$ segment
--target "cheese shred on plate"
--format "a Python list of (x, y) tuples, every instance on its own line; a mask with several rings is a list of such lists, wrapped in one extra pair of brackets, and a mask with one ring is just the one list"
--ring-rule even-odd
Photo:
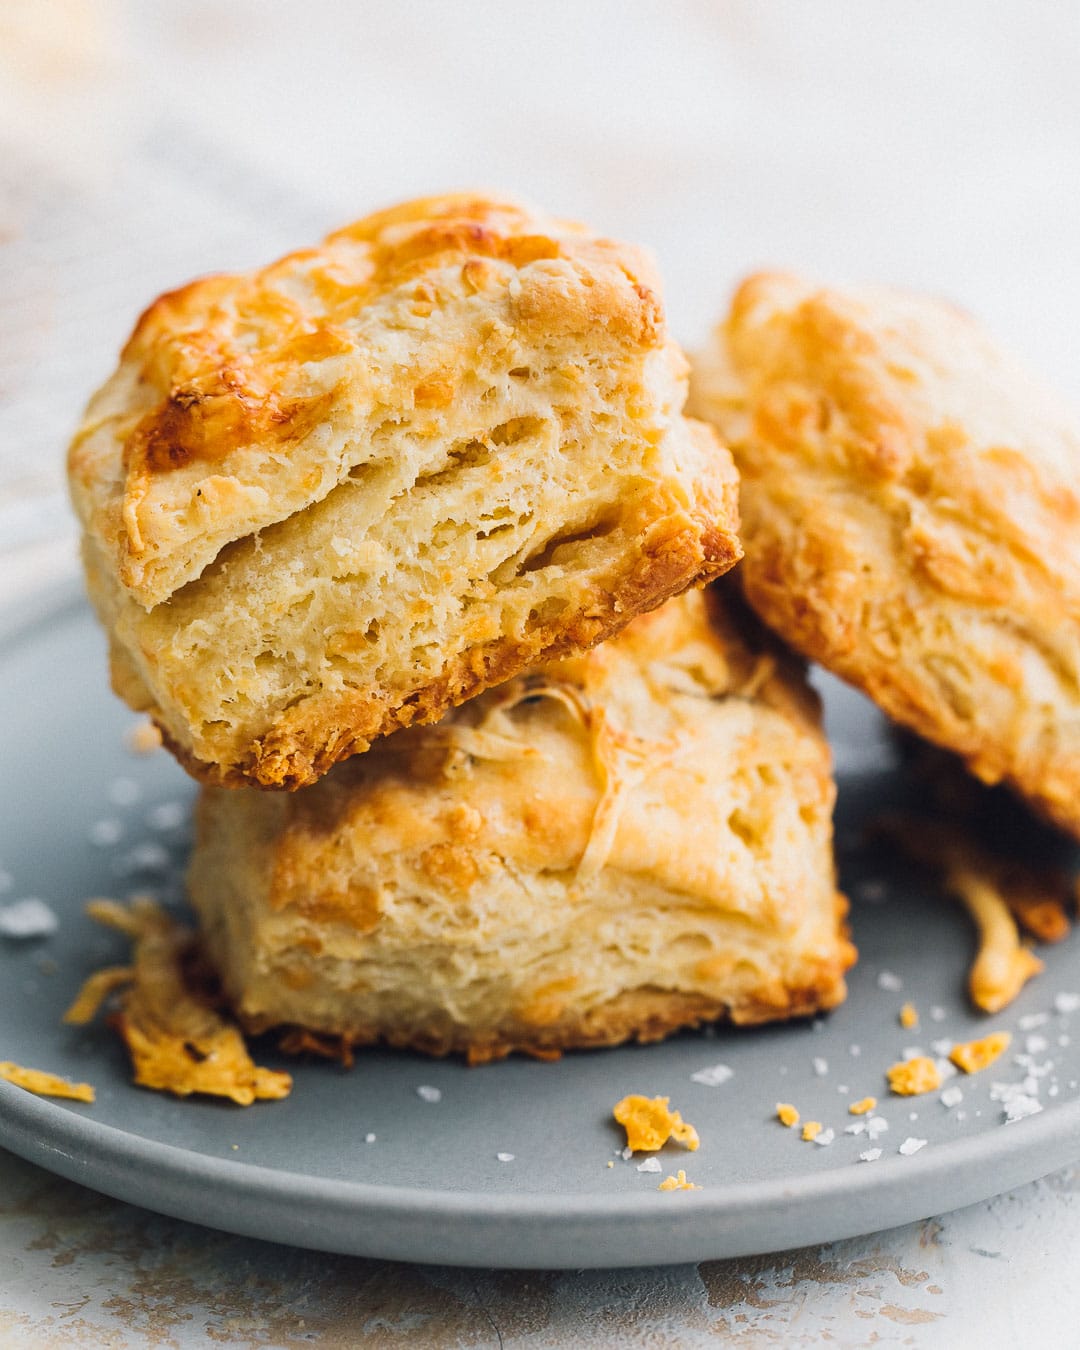
[(0, 1078), (37, 1095), (69, 1099), (93, 1104), (96, 1090), (88, 1083), (73, 1083), (52, 1073), (22, 1066), (9, 1061), (1, 1061), (0, 1066)]

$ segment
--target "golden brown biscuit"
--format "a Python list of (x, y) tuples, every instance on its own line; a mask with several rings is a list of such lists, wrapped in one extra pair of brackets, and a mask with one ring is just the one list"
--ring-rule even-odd
[(364, 220), (252, 274), (206, 278), (157, 300), (139, 321), (113, 377), (92, 401), (70, 452), (71, 491), (83, 525), (90, 592), (111, 636), (114, 687), (133, 707), (150, 711), (178, 755), (197, 776), (222, 783), (296, 787), (395, 727), (436, 719), (449, 707), (542, 658), (584, 649), (673, 594), (724, 571), (737, 559), (735, 470), (711, 429), (682, 417), (687, 363), (668, 335), (653, 270), (637, 250), (505, 202), (460, 196), (414, 202)]
[(786, 275), (761, 275), (747, 281), (694, 372), (693, 405), (730, 439), (742, 477), (745, 592), (761, 616), (795, 647), (859, 687), (896, 719), (957, 754), (985, 782), (1007, 781), (1056, 824), (1080, 837), (1080, 434), (1072, 413), (994, 345), (970, 317), (945, 304), (884, 289), (821, 290)]
[(832, 777), (816, 701), (793, 658), (759, 643), (751, 615), (726, 609), (718, 595), (694, 591), (631, 623), (620, 636), (583, 655), (522, 675), (453, 711), (438, 725), (399, 732), (295, 795), (203, 789), (189, 886), (209, 951), (241, 1019), (252, 1030), (292, 1023), (357, 1044), (378, 1040), (440, 1054), (458, 1050), (478, 1062), (520, 1049), (542, 1055), (568, 1048), (657, 1039), (677, 1028), (724, 1016), (740, 1023), (764, 1022), (832, 1007), (845, 996), (843, 973), (855, 955), (842, 930), (845, 904), (836, 891), (831, 850)]

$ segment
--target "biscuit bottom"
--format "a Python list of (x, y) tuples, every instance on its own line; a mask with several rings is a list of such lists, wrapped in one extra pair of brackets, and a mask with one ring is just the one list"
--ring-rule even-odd
[(207, 951), (241, 1020), (252, 1031), (294, 1025), (360, 1045), (377, 1041), (434, 1054), (461, 1052), (477, 1063), (518, 1050), (546, 1056), (570, 1048), (656, 1040), (676, 1029), (719, 1018), (756, 1023), (804, 1015), (839, 1004), (854, 951), (844, 933), (845, 902), (836, 892), (831, 849), (834, 788), (815, 701), (790, 658), (764, 646), (714, 591), (674, 599), (589, 654), (545, 666), (472, 700), (437, 725), (400, 732), (295, 795), (203, 789), (189, 884)]

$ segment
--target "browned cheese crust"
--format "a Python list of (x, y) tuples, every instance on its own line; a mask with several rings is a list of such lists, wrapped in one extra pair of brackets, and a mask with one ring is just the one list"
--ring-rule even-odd
[(150, 712), (184, 766), (206, 782), (296, 788), (393, 729), (439, 718), (448, 708), (539, 660), (585, 649), (671, 596), (725, 572), (739, 557), (735, 469), (712, 429), (683, 417), (687, 364), (668, 334), (652, 265), (638, 250), (504, 201), (459, 195), (413, 202), (362, 221), (252, 274), (206, 278), (160, 298), (141, 318), (111, 379), (91, 402), (68, 457), (72, 495), (84, 529), (84, 557), (91, 596), (111, 638), (114, 689), (133, 706)]
[(732, 446), (742, 478), (741, 501), (746, 559), (740, 571), (751, 605), (786, 641), (865, 691), (893, 718), (963, 757), (971, 771), (988, 783), (1006, 781), (1047, 817), (1080, 838), (1080, 426), (1070, 410), (995, 346), (973, 320), (946, 304), (882, 289), (823, 290), (787, 276), (762, 274), (744, 283), (728, 317), (695, 367), (691, 407), (714, 422)]
[(543, 1056), (567, 1048), (655, 1040), (675, 1029), (722, 1017), (750, 1024), (808, 1014), (838, 1004), (854, 952), (844, 933), (845, 903), (836, 891), (831, 848), (834, 788), (816, 703), (795, 660), (763, 636), (751, 616), (712, 590), (678, 597), (591, 652), (523, 674), (451, 712), (440, 724), (399, 732), (295, 795), (203, 790), (189, 884), (206, 945), (241, 1020), (253, 1031), (292, 1025), (354, 1045), (380, 1041), (437, 1054), (463, 1052), (476, 1063), (520, 1050)]

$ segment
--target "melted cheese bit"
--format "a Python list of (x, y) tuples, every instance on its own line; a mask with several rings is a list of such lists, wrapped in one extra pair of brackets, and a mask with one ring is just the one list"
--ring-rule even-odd
[(109, 992), (122, 988), (120, 1010), (109, 1020), (124, 1040), (132, 1059), (136, 1084), (182, 1097), (196, 1093), (223, 1096), (245, 1107), (257, 1099), (279, 1099), (290, 1093), (291, 1076), (255, 1066), (239, 1030), (190, 988), (183, 975), (183, 959), (192, 950), (193, 936), (150, 899), (138, 898), (128, 907), (111, 900), (91, 900), (86, 909), (94, 919), (127, 935), (133, 943), (133, 962), (130, 968), (111, 967), (89, 978), (65, 1017), (75, 1023), (90, 1021)]
[(73, 1083), (51, 1073), (18, 1065), (4, 1060), (0, 1065), (0, 1078), (34, 1094), (74, 1100), (92, 1104), (95, 1099), (95, 1089), (87, 1083)]
[(994, 1033), (980, 1039), (955, 1045), (949, 1055), (950, 1061), (967, 1074), (974, 1073), (986, 1068), (1001, 1056), (1008, 1048), (1011, 1042), (1011, 1033), (1003, 1031)]
[(849, 1113), (856, 1116), (860, 1116), (871, 1112), (877, 1107), (877, 1099), (871, 1095), (849, 1105)]
[(800, 1113), (792, 1104), (786, 1103), (777, 1103), (775, 1110), (779, 1121), (785, 1126), (789, 1128), (793, 1128), (799, 1124), (800, 1118)]
[(919, 1023), (919, 1015), (913, 1004), (907, 1002), (901, 1008), (899, 1014), (899, 1023), (905, 1029), (914, 1029), (918, 1027)]
[(701, 1190), (701, 1187), (687, 1180), (685, 1170), (679, 1169), (677, 1176), (667, 1176), (656, 1188), (661, 1191), (682, 1191)]
[(802, 1139), (805, 1141), (815, 1141), (823, 1128), (822, 1123), (817, 1121), (808, 1121), (804, 1123), (802, 1130)]
[(614, 1118), (626, 1131), (627, 1147), (633, 1151), (653, 1152), (661, 1148), (672, 1137), (693, 1152), (699, 1147), (700, 1139), (694, 1127), (683, 1121), (679, 1112), (670, 1110), (668, 1104), (670, 1099), (665, 1097), (648, 1098), (642, 1095), (632, 1094), (620, 1100), (613, 1109)]
[(969, 991), (973, 1002), (983, 1011), (996, 1013), (1013, 1001), (1030, 978), (1043, 970), (1043, 963), (1021, 944), (1016, 923), (1002, 894), (981, 875), (962, 867), (950, 868), (947, 880), (949, 887), (962, 901), (979, 929), (980, 947), (969, 974)]
[(891, 1092), (903, 1096), (920, 1095), (937, 1089), (941, 1083), (941, 1074), (935, 1061), (924, 1055), (894, 1064), (886, 1071)]

